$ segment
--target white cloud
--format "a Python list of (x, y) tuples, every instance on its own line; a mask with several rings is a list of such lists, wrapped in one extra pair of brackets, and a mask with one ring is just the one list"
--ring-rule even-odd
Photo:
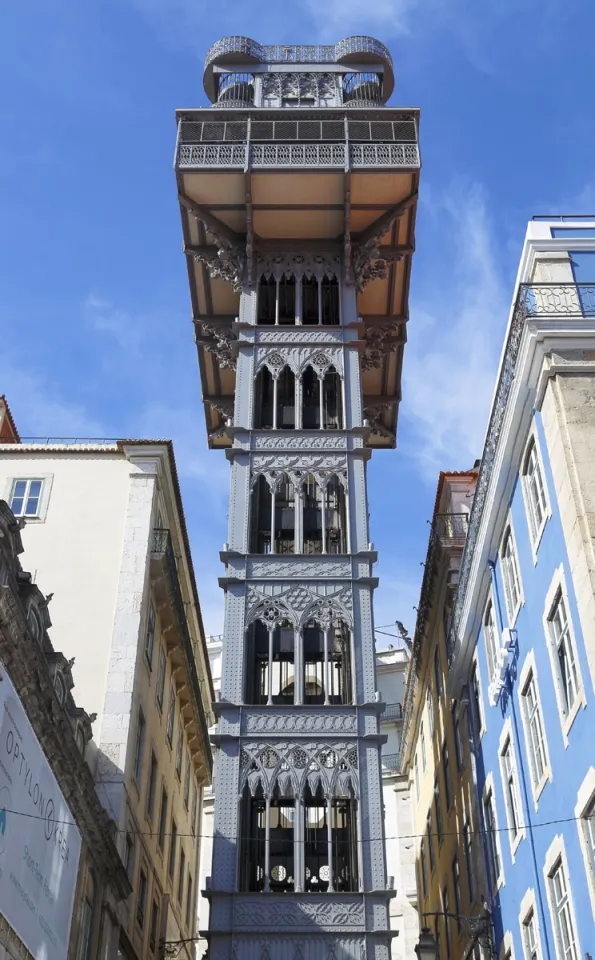
[(15, 365), (11, 358), (4, 354), (0, 363), (0, 376), (1, 392), (5, 393), (18, 430), (21, 436), (37, 437), (88, 438), (100, 438), (106, 435), (105, 426), (95, 417), (90, 415), (82, 404), (69, 402), (63, 399), (57, 389), (42, 376), (27, 372)]
[(299, 0), (299, 4), (307, 15), (313, 19), (316, 29), (317, 37), (335, 41), (349, 35), (358, 33), (369, 34), (377, 30), (382, 32), (390, 31), (391, 36), (408, 32), (411, 12), (418, 6), (418, 0), (378, 0), (371, 4), (365, 0), (329, 0), (324, 5), (322, 17), (320, 0)]
[[(408, 428), (403, 448), (417, 459), (424, 473), (433, 479), (439, 469), (467, 469), (481, 455), (488, 415), (508, 312), (509, 303), (496, 260), (497, 243), (492, 233), (483, 192), (477, 184), (460, 184), (441, 200), (433, 198), (436, 221), (436, 247), (430, 266), (435, 265), (435, 275), (426, 289), (412, 297), (409, 342), (405, 351), (403, 418)], [(429, 244), (431, 236), (427, 230), (424, 243)]]
[(119, 308), (115, 307), (110, 301), (90, 293), (84, 303), (84, 313), (87, 323), (94, 331), (114, 340), (121, 350), (127, 353), (138, 353), (142, 342), (143, 330), (140, 319)]

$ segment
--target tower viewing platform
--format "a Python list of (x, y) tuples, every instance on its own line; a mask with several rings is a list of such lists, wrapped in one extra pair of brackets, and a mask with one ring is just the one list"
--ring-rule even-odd
[[(392, 58), (384, 45), (369, 37), (354, 37), (326, 46), (264, 46), (246, 37), (229, 37), (216, 43), (207, 54), (203, 85), (213, 107), (177, 110), (178, 130), (175, 165), (210, 446), (231, 447), (233, 437), (226, 428), (235, 396), (237, 351), (255, 317), (240, 317), (240, 293), (245, 282), (256, 289), (264, 271), (280, 272), (279, 257), (302, 259), (297, 268), (328, 262), (337, 268), (336, 279), (357, 293), (353, 310), (344, 311), (342, 323), (357, 342), (362, 358), (364, 417), (370, 428), (366, 442), (371, 447), (393, 447), (395, 442), (403, 356), (419, 174), (418, 109), (385, 107), (394, 85)], [(314, 313), (304, 313), (298, 288), (276, 325), (313, 325)]]

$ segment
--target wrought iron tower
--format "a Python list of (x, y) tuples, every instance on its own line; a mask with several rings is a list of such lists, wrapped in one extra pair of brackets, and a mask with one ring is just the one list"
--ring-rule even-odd
[(372, 601), (375, 555), (368, 531), (366, 464), (372, 448), (392, 448), (395, 440), (419, 171), (418, 111), (384, 107), (394, 85), (389, 51), (373, 38), (353, 37), (330, 46), (264, 46), (242, 36), (216, 42), (207, 55), (203, 84), (213, 107), (179, 110), (175, 164), (210, 447), (226, 450), (232, 468), (228, 542), (223, 550), (225, 617), (221, 696), (218, 714), (214, 852), (210, 885), (209, 960), (387, 960), (390, 954), (389, 900), (393, 893), (385, 862), (381, 792), (379, 704), (376, 694)]

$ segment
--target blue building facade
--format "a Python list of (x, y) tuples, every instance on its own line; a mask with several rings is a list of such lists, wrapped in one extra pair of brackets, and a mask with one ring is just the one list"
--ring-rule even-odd
[(593, 547), (595, 536), (595, 225), (540, 222), (529, 224), (477, 488), (449, 640), (451, 695), (466, 696), (475, 755), (483, 854), (490, 887), (485, 896), (494, 920), (494, 956), (538, 960), (578, 960), (595, 951), (595, 640)]

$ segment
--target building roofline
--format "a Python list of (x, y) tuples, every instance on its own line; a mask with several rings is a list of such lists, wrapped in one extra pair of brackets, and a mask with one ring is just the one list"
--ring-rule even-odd
[(20, 443), (20, 435), (13, 417), (5, 393), (0, 396), (0, 401), (2, 401), (4, 405), (6, 417), (13, 433), (16, 438), (16, 443)]

